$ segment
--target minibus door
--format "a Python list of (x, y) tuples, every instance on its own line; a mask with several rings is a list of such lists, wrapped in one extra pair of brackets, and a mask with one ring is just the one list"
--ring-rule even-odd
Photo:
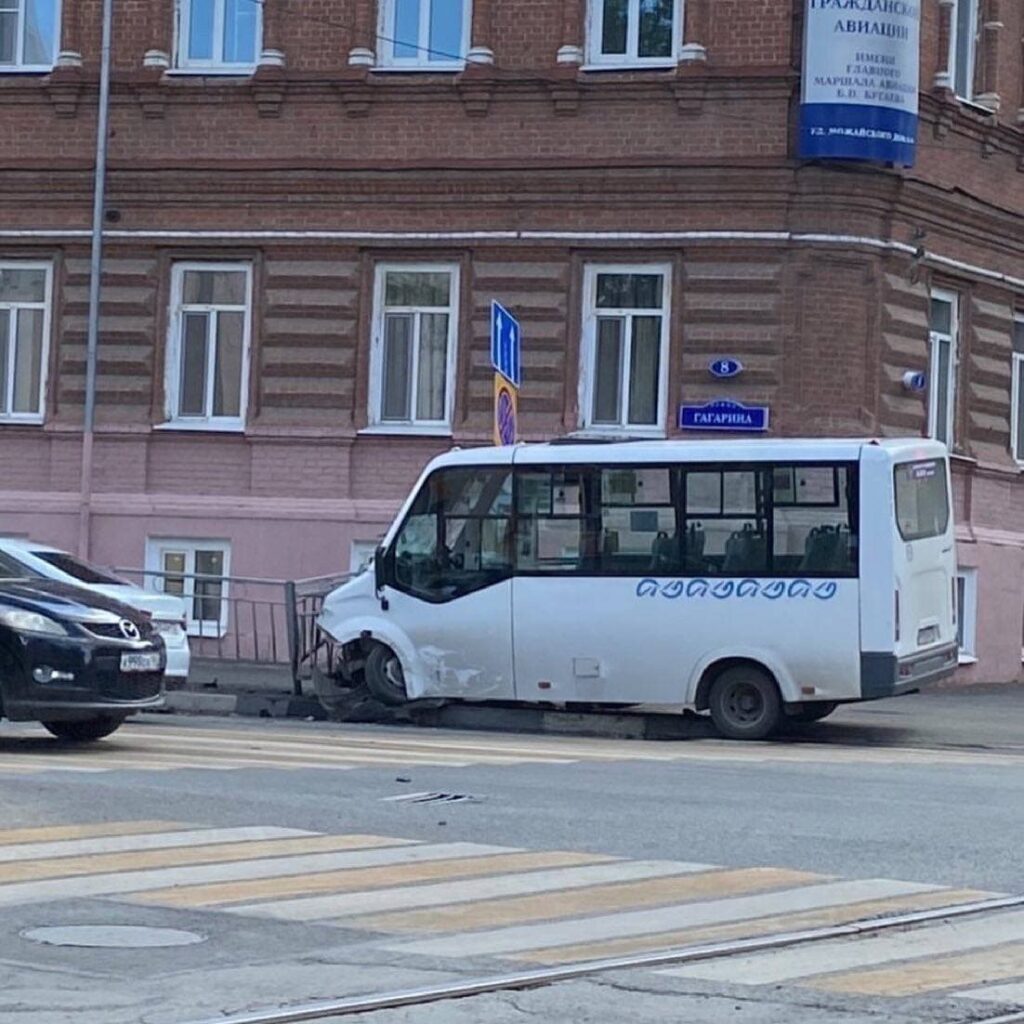
[(512, 585), (511, 473), (508, 466), (457, 466), (440, 469), (429, 477), (417, 495), (386, 556), (386, 585), (380, 594), (387, 604), (387, 616), (404, 635), (410, 649), (406, 686), (413, 698), (439, 696), (484, 700), (513, 698), (511, 605)]

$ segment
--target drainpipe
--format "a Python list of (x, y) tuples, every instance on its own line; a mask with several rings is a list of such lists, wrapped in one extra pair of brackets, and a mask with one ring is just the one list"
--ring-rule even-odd
[(80, 515), (78, 541), (79, 556), (88, 559), (90, 546), (94, 427), (102, 265), (103, 222), (105, 195), (109, 108), (112, 20), (112, 0), (103, 0), (100, 75), (93, 208), (88, 322), (87, 333), (86, 376), (81, 476)]

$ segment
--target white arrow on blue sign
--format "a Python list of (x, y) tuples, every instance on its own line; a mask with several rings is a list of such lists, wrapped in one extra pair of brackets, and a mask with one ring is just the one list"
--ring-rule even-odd
[(517, 388), (520, 386), (521, 374), (521, 333), (519, 323), (511, 313), (495, 300), (491, 303), (491, 359), (493, 368)]

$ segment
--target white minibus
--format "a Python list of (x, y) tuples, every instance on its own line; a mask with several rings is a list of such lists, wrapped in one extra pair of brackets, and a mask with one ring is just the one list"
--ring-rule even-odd
[(425, 698), (614, 706), (654, 704), (709, 711), (719, 731), (728, 737), (758, 739), (770, 735), (787, 717), (814, 722), (841, 704), (910, 692), (951, 673), (957, 666), (954, 529), (947, 452), (931, 440), (781, 439), (777, 440), (579, 442), (454, 450), (431, 461), (378, 549), (372, 566), (327, 596), (318, 624), (337, 645), (340, 674), (390, 704)]

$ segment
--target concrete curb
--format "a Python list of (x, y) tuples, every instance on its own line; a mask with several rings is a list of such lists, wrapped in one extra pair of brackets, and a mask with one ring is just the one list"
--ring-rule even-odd
[(165, 700), (165, 711), (178, 714), (227, 716), (234, 715), (264, 718), (293, 718), (325, 720), (329, 717), (318, 699), (311, 697), (297, 697), (289, 694), (249, 692), (233, 693), (190, 691), (168, 691)]
[[(544, 708), (457, 704), (439, 706), (426, 702), (402, 708), (401, 717), (392, 722), (383, 717), (380, 724), (403, 724), (421, 727), (538, 734), (554, 734), (642, 740), (670, 740), (711, 737), (717, 735), (709, 720), (693, 714), (669, 714), (638, 710), (634, 713), (556, 711)], [(228, 693), (192, 691), (171, 691), (166, 694), (165, 712), (174, 714), (327, 720), (331, 717), (317, 698), (287, 694), (254, 692)]]

